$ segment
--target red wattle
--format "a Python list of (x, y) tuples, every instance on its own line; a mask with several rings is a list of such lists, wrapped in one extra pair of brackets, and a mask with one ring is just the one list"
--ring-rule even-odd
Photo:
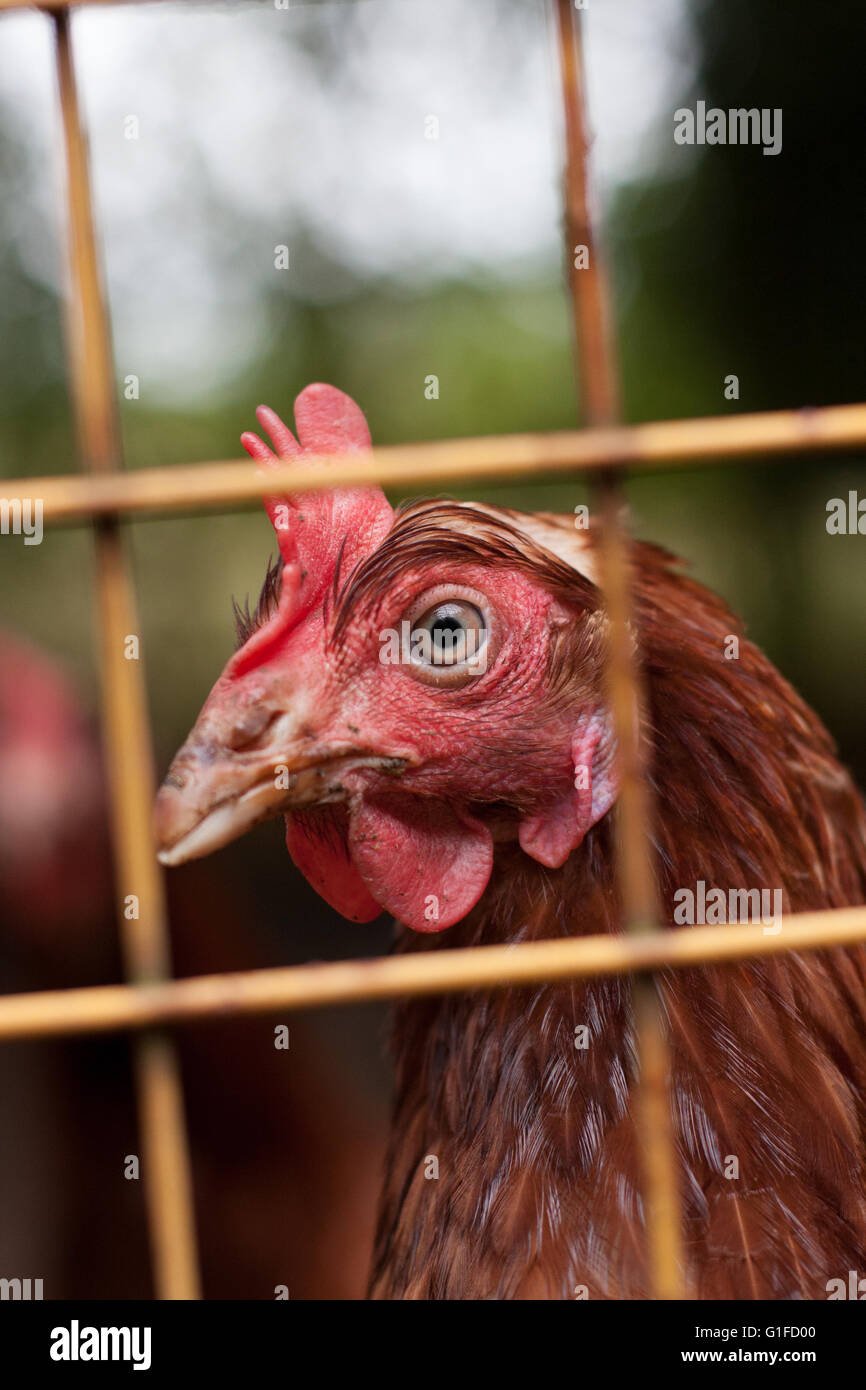
[(352, 860), (372, 896), (402, 923), (420, 932), (437, 932), (461, 920), (478, 902), (489, 881), (493, 860), (493, 839), (487, 827), (442, 802), (409, 795), (390, 794), (379, 797), (364, 796), (350, 812), (349, 846)]
[(341, 808), (331, 811), (295, 812), (286, 815), (286, 845), (292, 860), (320, 896), (342, 916), (357, 922), (368, 922), (379, 916), (383, 909), (371, 895), (349, 856), (346, 811)]

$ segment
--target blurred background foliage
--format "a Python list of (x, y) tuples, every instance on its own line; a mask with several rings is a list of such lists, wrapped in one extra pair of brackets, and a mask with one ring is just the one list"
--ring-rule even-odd
[[(121, 404), (128, 467), (231, 456), (259, 398), (286, 411), (307, 380), (333, 380), (361, 401), (378, 442), (570, 426), (575, 420), (568, 321), (561, 284), (557, 196), (560, 141), (552, 32), (545, 6), (535, 0), (483, 0), (472, 7), (415, 0), (369, 0), (355, 5), (124, 8), (80, 13), (75, 22), (115, 324), (119, 379), (138, 374), (141, 398)], [(626, 413), (633, 420), (839, 402), (863, 397), (863, 151), (857, 136), (866, 21), (861, 6), (741, 0), (654, 5), (650, 22), (634, 0), (594, 0), (585, 17), (598, 143), (596, 164), (617, 295)], [(866, 622), (861, 538), (825, 535), (825, 501), (858, 484), (857, 462), (817, 461), (675, 474), (632, 484), (636, 531), (680, 553), (746, 617), (750, 631), (820, 710), (862, 778), (866, 775), (866, 737), (861, 716)], [(3, 18), (10, 41), (0, 57), (0, 173), (5, 231), (0, 258), (0, 465), (5, 476), (75, 467), (63, 366), (61, 205), (49, 34), (41, 16)], [(256, 591), (270, 541), (263, 519), (246, 515), (139, 524), (133, 541), (160, 761), (183, 734), (230, 646), (229, 595)], [(93, 690), (88, 536), (52, 532), (38, 552), (6, 539), (0, 549), (6, 620), (66, 656)], [(783, 153), (772, 158), (751, 147), (683, 148), (672, 144), (673, 110), (700, 97), (710, 105), (783, 107)], [(474, 492), (496, 501), (571, 510), (587, 491), (580, 481)], [(290, 245), (290, 270), (274, 270), (272, 247)], [(424, 379), (433, 371), (441, 382), (438, 402), (424, 399)], [(724, 400), (723, 378), (735, 371), (741, 399)], [(427, 114), (440, 119), (439, 141), (424, 141)], [(137, 141), (123, 138), (129, 113), (141, 122)]]
[[(77, 11), (73, 21), (113, 319), (126, 467), (237, 457), (237, 437), (263, 399), (290, 418), (292, 398), (310, 380), (332, 381), (360, 401), (377, 443), (573, 426), (576, 420), (569, 321), (562, 285), (559, 92), (551, 8), (540, 0), (386, 0), (274, 6), (250, 4), (124, 6)], [(626, 413), (630, 421), (856, 401), (865, 397), (862, 75), (866, 12), (856, 3), (755, 0), (592, 0), (585, 13), (599, 203), (615, 287)], [(864, 484), (862, 458), (676, 471), (630, 483), (635, 533), (671, 547), (745, 618), (749, 631), (821, 714), (862, 784), (866, 784), (864, 538), (826, 535), (826, 501)], [(62, 172), (49, 20), (29, 13), (0, 21), (0, 470), (6, 479), (76, 468), (62, 348)], [(159, 770), (163, 771), (234, 645), (230, 598), (257, 594), (273, 540), (260, 512), (141, 522), (130, 529)], [(255, 939), (259, 964), (380, 952), (391, 938), (386, 921), (361, 929), (339, 921), (293, 871), (272, 823), (207, 862), (243, 891), (238, 934)], [(91, 546), (86, 529), (49, 531), (39, 549), (0, 537), (2, 622), (65, 660), (93, 709), (97, 703)], [(770, 158), (754, 147), (681, 148), (673, 143), (673, 112), (702, 98), (709, 105), (783, 108), (783, 152)], [(383, 1093), (377, 1009), (334, 1011), (313, 1020), (360, 1092)], [(571, 510), (590, 493), (580, 479), (466, 491), (467, 495), (524, 508)], [(290, 269), (274, 269), (274, 246), (289, 245)], [(727, 374), (739, 376), (740, 400), (724, 400)], [(139, 399), (122, 397), (127, 375), (140, 378)], [(439, 400), (424, 398), (428, 374), (439, 376)], [(439, 118), (439, 140), (425, 140), (425, 119)], [(126, 139), (130, 114), (139, 121), (138, 139)]]
[[(288, 414), (294, 394), (310, 379), (336, 382), (361, 402), (378, 443), (574, 425), (570, 328), (561, 281), (559, 182), (561, 147), (553, 24), (541, 0), (368, 0), (355, 4), (118, 7), (77, 13), (74, 23), (113, 317), (127, 467), (238, 456), (237, 437), (262, 399)], [(858, 132), (866, 19), (861, 6), (742, 0), (666, 0), (649, 15), (639, 0), (594, 0), (586, 13), (597, 176), (616, 297), (627, 417), (636, 420), (851, 401), (864, 396), (863, 152)], [(866, 639), (862, 538), (826, 535), (826, 500), (862, 483), (861, 460), (823, 460), (672, 473), (631, 483), (635, 531), (676, 551), (745, 618), (750, 632), (820, 711), (862, 781), (866, 781), (863, 680)], [(0, 173), (4, 230), (0, 252), (0, 466), (7, 477), (76, 467), (64, 373), (62, 185), (49, 29), (42, 16), (4, 16), (0, 76)], [(271, 542), (264, 518), (249, 513), (145, 522), (130, 528), (160, 768), (184, 735), (233, 643), (229, 598), (257, 592)], [(0, 545), (4, 621), (65, 658), (95, 701), (90, 539), (84, 530), (49, 532), (38, 551), (8, 537)], [(685, 148), (673, 145), (673, 110), (700, 97), (710, 105), (783, 107), (783, 153), (769, 158), (753, 147)], [(467, 492), (520, 507), (571, 510), (589, 491), (580, 479)], [(273, 825), (225, 855), (265, 860), (271, 893), (286, 869)], [(724, 376), (738, 374), (740, 400), (724, 400)], [(274, 269), (275, 245), (290, 246), (290, 269)], [(139, 400), (121, 396), (127, 374), (140, 377)], [(424, 398), (428, 373), (439, 376), (439, 400)], [(439, 140), (424, 140), (427, 115), (439, 118)], [(130, 113), (139, 121), (138, 139), (124, 138)]]

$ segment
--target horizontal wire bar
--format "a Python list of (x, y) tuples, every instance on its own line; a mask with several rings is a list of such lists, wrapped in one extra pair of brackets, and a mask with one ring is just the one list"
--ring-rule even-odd
[(499, 482), (547, 474), (602, 471), (616, 465), (642, 472), (716, 464), (723, 461), (866, 448), (866, 403), (840, 406), (647, 423), (639, 425), (543, 433), (493, 436), (379, 447), (361, 459), (357, 454), (331, 455), (261, 473), (248, 459), (146, 468), (109, 476), (54, 475), (0, 482), (3, 496), (42, 499), (44, 523), (74, 523), (108, 515), (146, 515), (228, 508), (276, 493), (321, 488), (325, 468), (329, 487), (378, 482), (384, 486), (418, 488), (423, 484), (476, 481)]
[(443, 994), (453, 990), (497, 989), (579, 978), (627, 975), (649, 970), (679, 969), (746, 961), (798, 951), (832, 949), (866, 943), (866, 906), (790, 915), (775, 935), (757, 925), (701, 926), (684, 929), (423, 952), (374, 960), (355, 960), (194, 977), (143, 985), (113, 985), (0, 996), (0, 1040), (109, 1032), (403, 997)]
[(101, 4), (118, 3), (118, 0), (0, 0), (0, 12), (8, 10), (38, 9), (50, 12), (58, 12), (76, 7), (82, 4), (96, 3)]
[[(129, 8), (136, 7), (146, 0), (0, 0), (0, 12), (27, 9), (38, 9), (51, 12), (85, 8), (93, 6), (116, 5), (122, 4)], [(217, 6), (214, 0), (180, 0), (188, 8), (223, 11), (227, 8), (223, 5)], [(322, 0), (290, 0), (285, 9), (314, 8)], [(254, 4), (250, 1), (251, 8), (263, 8), (272, 6), (274, 0), (259, 0), (259, 4)], [(346, 5), (359, 3), (359, 0), (329, 0), (329, 4), (340, 3)], [(179, 0), (172, 0), (176, 5)]]

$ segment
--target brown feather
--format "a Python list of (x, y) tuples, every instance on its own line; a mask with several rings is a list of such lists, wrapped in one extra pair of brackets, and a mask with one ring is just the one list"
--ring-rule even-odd
[[(639, 1160), (633, 1126), (634, 1053), (628, 981), (608, 980), (482, 996), (405, 1002), (395, 1013), (396, 1108), (371, 1289), (374, 1297), (495, 1298), (574, 1297), (577, 1285), (604, 1299), (649, 1295)], [(828, 1279), (866, 1268), (866, 1012), (866, 953), (862, 948), (679, 972), (659, 981), (670, 1026), (672, 1105), (680, 1160), (688, 1286), (698, 1298), (824, 1298)], [(846, 906), (866, 901), (866, 815), (821, 723), (741, 630), (730, 610), (654, 547), (635, 543), (633, 551), (637, 623), (648, 701), (645, 732), (651, 748), (658, 888), (664, 923), (673, 928), (673, 894), (700, 881), (725, 888), (780, 887), (786, 912)], [(601, 599), (588, 579), (520, 533), (520, 517), (431, 502), (406, 511), (370, 563), (346, 578), (338, 603), (338, 626), (356, 606), (374, 606), (401, 567), (442, 552), (524, 567), (574, 609), (574, 624), (554, 651), (552, 673), (566, 701), (574, 672), (599, 655), (593, 624)], [(617, 930), (611, 828), (606, 817), (560, 870), (543, 869), (509, 843), (499, 844), (491, 886), (471, 916), (438, 938), (403, 934), (398, 950), (416, 951)], [(723, 660), (725, 637), (740, 634), (740, 660)], [(418, 1178), (429, 1153), (439, 1156), (439, 1179)], [(589, 1025), (590, 1048), (574, 1048), (574, 1027)], [(739, 1177), (724, 1175), (729, 1156), (737, 1159)]]

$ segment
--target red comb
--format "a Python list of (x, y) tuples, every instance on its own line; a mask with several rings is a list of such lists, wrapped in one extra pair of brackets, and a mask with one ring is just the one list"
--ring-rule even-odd
[[(333, 577), (339, 556), (347, 573), (360, 559), (375, 548), (390, 528), (393, 518), (391, 507), (379, 487), (346, 487), (266, 498), (264, 503), (275, 529), (284, 566), (299, 566), (298, 602), (295, 617), (319, 601)], [(273, 467), (282, 461), (318, 455), (368, 451), (371, 437), (364, 414), (350, 397), (334, 387), (319, 382), (308, 386), (294, 401), (297, 438), (273, 410), (261, 405), (255, 415), (271, 439), (273, 450), (259, 435), (247, 431), (240, 437), (244, 448), (264, 468)]]

